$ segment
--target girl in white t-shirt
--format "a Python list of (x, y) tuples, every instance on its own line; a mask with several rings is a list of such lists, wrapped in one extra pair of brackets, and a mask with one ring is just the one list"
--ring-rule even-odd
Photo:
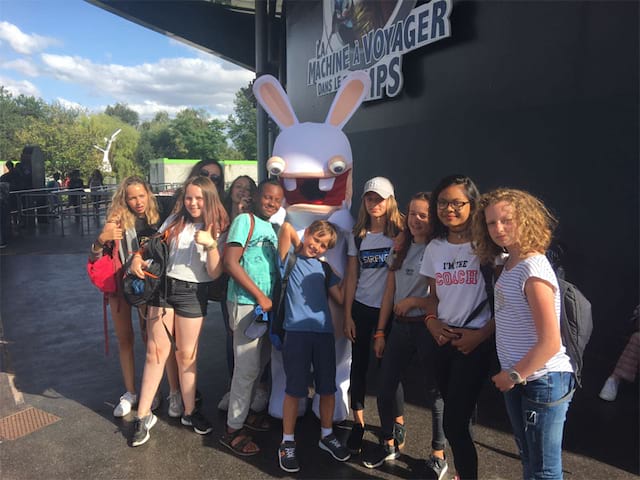
[[(197, 176), (186, 181), (172, 214), (160, 228), (160, 232), (166, 232), (169, 251), (167, 266), (158, 293), (149, 301), (147, 351), (139, 403), (131, 443), (134, 447), (144, 444), (149, 438), (149, 431), (157, 421), (156, 416), (150, 411), (151, 399), (161, 380), (162, 369), (172, 348), (170, 333), (175, 339), (175, 350), (184, 410), (181, 420), (182, 424), (193, 428), (196, 433), (204, 435), (212, 432), (212, 426), (195, 406), (196, 368), (198, 341), (204, 318), (207, 312), (207, 301), (208, 285), (222, 273), (222, 265), (216, 239), (228, 225), (228, 218), (220, 200), (215, 185), (207, 176)], [(130, 272), (143, 279), (145, 265), (140, 254), (135, 253)]]
[(433, 240), (426, 246), (420, 273), (428, 278), (429, 290), (429, 303), (426, 309), (425, 324), (437, 344), (435, 355), (435, 372), (436, 380), (444, 401), (444, 431), (453, 453), (456, 470), (461, 479), (478, 478), (477, 454), (470, 430), (470, 421), (482, 387), (488, 376), (491, 362), (492, 343), (490, 339), (494, 329), (487, 291), (479, 259), (471, 249), (471, 218), (480, 195), (476, 186), (470, 178), (462, 175), (451, 175), (441, 180), (433, 192), (430, 207), (430, 218), (433, 229)]
[[(399, 210), (395, 199), (393, 185), (386, 177), (374, 177), (366, 182), (362, 197), (362, 202), (353, 234), (348, 239), (348, 260), (345, 278), (345, 317), (344, 334), (352, 343), (352, 359), (350, 377), (350, 401), (354, 419), (354, 425), (347, 443), (347, 447), (354, 455), (361, 451), (364, 432), (364, 404), (366, 389), (366, 378), (371, 348), (372, 334), (376, 328), (387, 275), (387, 258), (393, 246), (393, 239), (403, 229), (403, 217)], [(398, 394), (401, 402), (403, 394), (399, 388)], [(397, 418), (398, 424), (402, 424), (402, 418)]]
[(560, 335), (560, 293), (556, 276), (544, 252), (549, 246), (556, 221), (540, 200), (524, 191), (509, 189), (498, 189), (482, 196), (473, 224), (473, 235), (476, 253), (482, 259), (489, 260), (506, 248), (508, 255), (503, 271), (495, 286), (495, 312), (497, 352), (502, 370), (492, 378), (495, 385), (503, 394), (523, 466), (523, 479), (562, 478), (561, 453), (563, 430), (567, 410), (574, 391), (572, 368)]

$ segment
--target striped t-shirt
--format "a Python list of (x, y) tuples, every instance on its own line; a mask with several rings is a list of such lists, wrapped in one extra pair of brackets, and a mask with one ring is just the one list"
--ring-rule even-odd
[[(559, 326), (560, 318), (560, 293), (556, 276), (550, 264), (544, 255), (538, 254), (522, 260), (510, 270), (504, 269), (495, 285), (495, 303), (496, 343), (498, 356), (502, 370), (511, 368), (526, 355), (533, 346), (537, 343), (538, 339), (530, 308), (525, 295), (525, 285), (528, 279), (532, 277), (539, 278), (551, 284), (554, 290), (554, 302), (556, 318)], [(565, 352), (565, 346), (561, 345), (560, 349), (543, 367), (527, 377), (527, 381), (531, 381), (541, 377), (549, 372), (572, 372), (569, 356)]]

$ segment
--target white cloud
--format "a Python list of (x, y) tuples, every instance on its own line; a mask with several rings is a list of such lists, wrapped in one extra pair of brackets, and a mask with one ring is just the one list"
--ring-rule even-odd
[(87, 109), (86, 107), (76, 102), (60, 97), (56, 98), (56, 100), (59, 104), (68, 109), (74, 109), (84, 111), (88, 110)]
[(38, 66), (30, 59), (26, 58), (20, 58), (0, 64), (0, 67), (6, 69), (14, 70), (24, 75), (31, 77), (36, 77), (40, 74)]
[(30, 96), (39, 97), (40, 93), (37, 87), (32, 83), (26, 80), (22, 80), (18, 81), (8, 77), (0, 76), (0, 85), (4, 86), (5, 89), (14, 96), (18, 96), (22, 94), (26, 96)]
[(44, 53), (40, 55), (45, 72), (58, 80), (78, 85), (84, 88), (94, 95), (114, 97), (115, 102), (126, 103), (143, 117), (151, 116), (162, 109), (172, 115), (185, 108), (205, 108), (213, 117), (224, 118), (233, 111), (233, 100), (238, 89), (246, 85), (254, 76), (253, 72), (238, 68), (212, 56), (193, 58), (178, 58), (162, 59), (153, 64), (147, 63), (135, 66), (126, 66), (115, 64), (99, 64), (83, 57), (58, 55)]
[(29, 55), (45, 50), (49, 46), (61, 43), (55, 39), (35, 34), (25, 34), (16, 26), (3, 20), (0, 24), (0, 42), (7, 42), (13, 50), (20, 54)]

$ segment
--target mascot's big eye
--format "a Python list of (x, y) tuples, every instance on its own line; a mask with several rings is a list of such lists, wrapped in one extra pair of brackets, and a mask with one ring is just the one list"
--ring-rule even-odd
[(343, 157), (338, 155), (331, 158), (328, 163), (328, 168), (331, 173), (338, 175), (344, 173), (346, 169), (346, 163)]
[(277, 156), (273, 156), (267, 161), (266, 166), (268, 172), (272, 175), (278, 176), (278, 175), (282, 174), (285, 168), (285, 162), (282, 158)]

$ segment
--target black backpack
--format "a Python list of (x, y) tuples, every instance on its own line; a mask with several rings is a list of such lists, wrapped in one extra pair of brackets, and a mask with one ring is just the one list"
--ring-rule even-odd
[(589, 341), (593, 328), (593, 324), (591, 304), (589, 301), (575, 285), (561, 278), (558, 278), (561, 298), (561, 310), (560, 325), (562, 342), (565, 346), (567, 355), (570, 357), (577, 385), (581, 387), (581, 375), (583, 367), (583, 355), (585, 348)]
[(147, 268), (144, 270), (145, 278), (142, 279), (128, 272), (134, 256), (130, 257), (125, 264), (123, 269), (125, 273), (123, 284), (123, 293), (125, 298), (130, 305), (137, 306), (143, 305), (149, 302), (160, 286), (162, 278), (165, 274), (169, 253), (169, 248), (166, 240), (167, 234), (157, 234), (150, 238), (143, 248), (141, 253), (142, 257), (148, 264)]

